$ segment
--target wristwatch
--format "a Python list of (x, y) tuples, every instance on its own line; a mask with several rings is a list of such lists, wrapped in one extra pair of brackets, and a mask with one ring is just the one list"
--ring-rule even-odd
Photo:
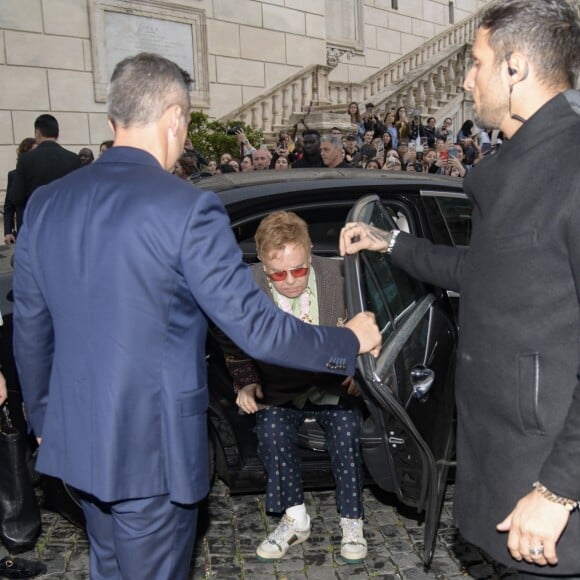
[(396, 241), (397, 238), (400, 233), (400, 230), (391, 230), (389, 233), (389, 239), (387, 245), (386, 253), (390, 255), (392, 252), (395, 245)]

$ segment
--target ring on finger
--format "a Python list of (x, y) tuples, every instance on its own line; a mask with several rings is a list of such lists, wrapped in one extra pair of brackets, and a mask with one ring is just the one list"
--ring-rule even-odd
[(544, 546), (540, 545), (541, 546), (529, 546), (529, 552), (530, 556), (535, 557), (539, 557), (543, 555), (544, 550)]

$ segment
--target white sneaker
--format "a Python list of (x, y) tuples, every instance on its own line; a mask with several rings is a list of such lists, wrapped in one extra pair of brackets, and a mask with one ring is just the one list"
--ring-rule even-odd
[(341, 555), (344, 560), (349, 563), (360, 563), (367, 555), (367, 542), (364, 537), (363, 530), (363, 519), (355, 519), (341, 518), (340, 522), (343, 534), (341, 545)]
[(303, 530), (299, 530), (294, 519), (285, 514), (274, 532), (271, 533), (259, 546), (256, 551), (258, 558), (263, 561), (268, 561), (277, 560), (283, 557), (291, 546), (301, 543), (309, 538), (311, 529), (309, 515), (308, 518), (307, 529)]

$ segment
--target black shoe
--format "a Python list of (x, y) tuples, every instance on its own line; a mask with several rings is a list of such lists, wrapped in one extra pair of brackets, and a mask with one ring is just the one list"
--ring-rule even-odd
[(46, 565), (38, 561), (19, 558), (6, 557), (0, 560), (0, 577), (17, 580), (24, 580), (38, 576), (42, 574), (46, 573), (47, 569)]

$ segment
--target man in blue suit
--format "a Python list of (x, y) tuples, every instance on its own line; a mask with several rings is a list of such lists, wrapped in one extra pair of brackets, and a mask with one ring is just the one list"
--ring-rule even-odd
[(352, 376), (357, 352), (373, 350), (381, 340), (372, 314), (362, 313), (344, 328), (317, 327), (305, 324), (277, 309), (254, 282), (234, 238), (226, 212), (215, 194), (195, 189), (168, 172), (182, 153), (190, 109), (188, 77), (176, 64), (153, 54), (142, 54), (117, 64), (110, 83), (108, 115), (115, 134), (115, 145), (91, 165), (36, 191), (29, 201), (16, 250), (14, 285), (15, 353), (30, 424), (41, 441), (37, 470), (61, 478), (81, 491), (91, 549), (91, 577), (95, 579), (186, 579), (195, 535), (197, 504), (208, 492), (206, 414), (208, 399), (204, 353), (207, 316), (257, 360)]

